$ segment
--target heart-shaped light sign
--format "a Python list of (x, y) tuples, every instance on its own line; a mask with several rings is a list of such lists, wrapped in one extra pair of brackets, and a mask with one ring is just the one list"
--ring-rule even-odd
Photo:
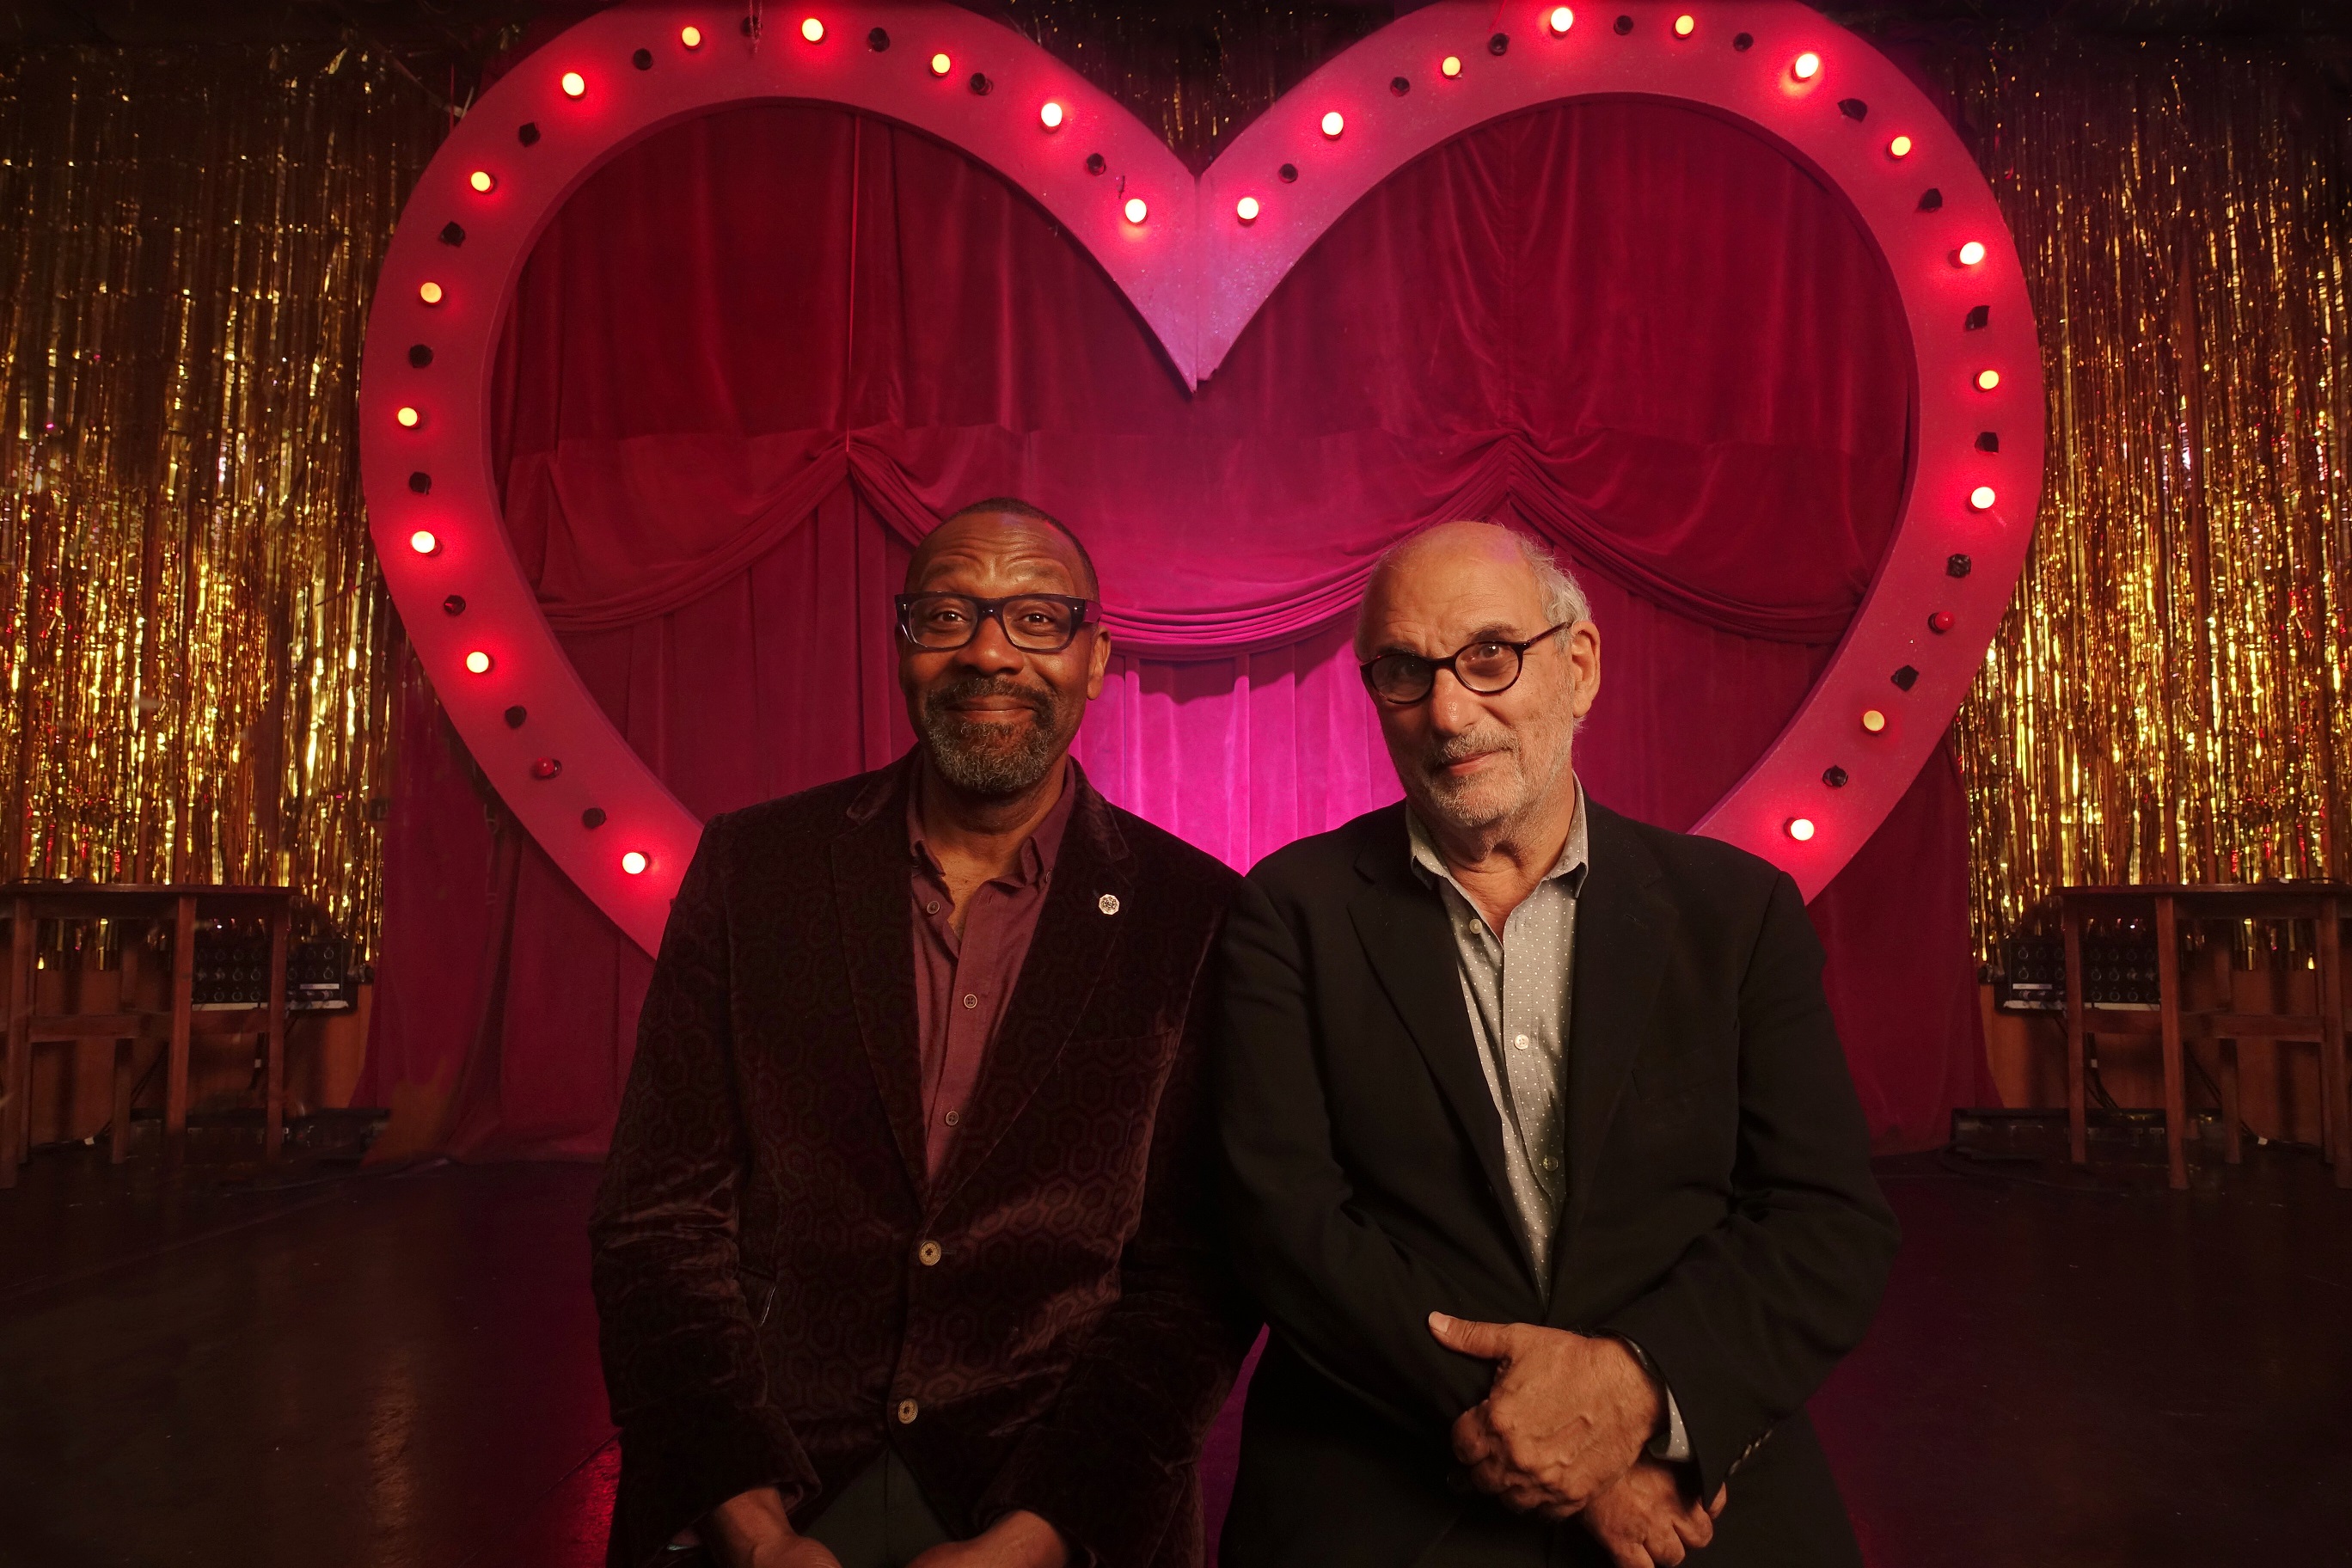
[(1981, 174), (1935, 108), (1870, 46), (1790, 0), (1660, 6), (1621, 0), (1605, 18), (1557, 6), (1439, 0), (1355, 45), (1274, 104), (1196, 180), (1151, 131), (1066, 66), (1011, 31), (949, 4), (860, 5), (815, 0), (746, 39), (740, 14), (695, 3), (612, 7), (571, 28), (511, 70), (458, 124), (416, 184), (384, 260), (370, 320), (361, 400), (363, 481), (379, 558), (412, 641), (472, 754), (542, 848), (641, 946), (653, 951), (701, 825), (651, 773), (581, 682), (539, 607), (503, 529), (490, 447), (489, 385), (506, 306), (537, 237), (572, 190), (615, 153), (677, 121), (771, 99), (824, 101), (902, 121), (966, 152), (1038, 200), (1122, 289), (1190, 385), (1208, 377), (1289, 268), (1362, 195), (1422, 153), (1500, 115), (1569, 98), (1639, 95), (1701, 108), (1750, 124), (1843, 195), (1884, 258), (1913, 341), (1917, 421), (1900, 517), (1864, 605), (1822, 677), (1772, 747), (1697, 826), (1783, 865), (1811, 898), (1874, 832), (1927, 757), (1973, 678), (2021, 569), (2042, 481), (2044, 414), (2034, 323), (2015, 249)]

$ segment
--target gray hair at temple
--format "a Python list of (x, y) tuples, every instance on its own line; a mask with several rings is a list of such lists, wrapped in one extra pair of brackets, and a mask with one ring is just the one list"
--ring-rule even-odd
[(1591, 619), (1590, 601), (1579, 583), (1559, 564), (1552, 552), (1525, 533), (1511, 529), (1512, 541), (1535, 574), (1542, 595), (1546, 626), (1578, 623)]

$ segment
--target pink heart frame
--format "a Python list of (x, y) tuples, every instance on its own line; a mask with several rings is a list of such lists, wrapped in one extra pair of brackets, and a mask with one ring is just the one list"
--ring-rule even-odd
[[(571, 192), (613, 155), (669, 124), (730, 106), (775, 99), (833, 103), (910, 124), (989, 165), (1046, 208), (1121, 288), (1190, 386), (1207, 379), (1292, 265), (1365, 193), (1416, 156), (1495, 117), (1563, 99), (1637, 96), (1674, 101), (1750, 124), (1842, 195), (1883, 256), (1912, 336), (1916, 420), (1900, 518), (1858, 615), (1798, 713), (1697, 828), (1775, 860), (1812, 897), (1878, 826), (1932, 751), (1979, 668), (2021, 573), (2043, 481), (2044, 408), (2035, 324), (2014, 246), (1975, 161), (1925, 96), (1869, 45), (1791, 0), (1664, 5), (1619, 0), (1610, 21), (1556, 6), (1439, 0), (1358, 43), (1312, 75), (1244, 131), (1197, 181), (1148, 127), (1072, 70), (1013, 31), (946, 4), (814, 4), (774, 12), (755, 47), (723, 7), (683, 3), (610, 7), (524, 59), (467, 114), (418, 180), (384, 258), (369, 321), (360, 405), (363, 483), (379, 560), (413, 644), (472, 754), (543, 850), (639, 945), (653, 952), (701, 827), (612, 724), (569, 663), (513, 553), (499, 511), (488, 399), (504, 313), (536, 239)], [(1264, 178), (1288, 163), (1295, 184)]]

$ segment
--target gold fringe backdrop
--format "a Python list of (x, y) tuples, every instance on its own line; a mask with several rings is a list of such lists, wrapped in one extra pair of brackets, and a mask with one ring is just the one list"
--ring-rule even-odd
[(374, 813), (388, 730), (389, 612), (368, 549), (357, 479), (353, 399), (371, 280), (404, 196), (443, 128), (415, 86), (359, 50), (300, 49), (32, 50), (7, 62), (0, 81), (0, 633), (7, 708), (0, 740), (0, 876), (295, 884), (367, 951), (372, 948), (379, 858)]
[(2051, 411), (2049, 469), (2037, 536), (2021, 587), (1953, 734), (1969, 794), (1977, 936), (1988, 948), (2063, 884), (2252, 880), (2344, 875), (2347, 593), (2352, 359), (2345, 107), (2316, 68), (2279, 53), (2112, 42), (2000, 48), (1957, 80), (1958, 103), (2024, 256), (2039, 319)]
[[(413, 82), (361, 49), (34, 50), (0, 66), (0, 646), (8, 708), (0, 728), (0, 875), (293, 882), (370, 946), (397, 637), (370, 561), (353, 458), (353, 391), (369, 285), (401, 200), (446, 125)], [(2061, 883), (2343, 874), (2347, 622), (2347, 235), (2344, 110), (2298, 59), (2203, 45), (2035, 44), (1943, 55), (1957, 105), (2016, 232), (2038, 303), (2053, 409), (2049, 489), (2025, 583), (1953, 734), (1971, 798), (1977, 931), (1988, 945)], [(1101, 32), (1073, 0), (1025, 0), (1017, 19), (1132, 96), (1157, 97), (1168, 38)], [(1197, 159), (1297, 62), (1262, 80), (1169, 97), (1160, 120)]]

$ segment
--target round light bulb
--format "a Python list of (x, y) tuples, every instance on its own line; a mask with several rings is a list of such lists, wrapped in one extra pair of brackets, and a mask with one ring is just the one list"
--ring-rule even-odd
[(440, 304), (444, 297), (443, 288), (436, 281), (427, 280), (420, 284), (418, 291), (419, 297), (424, 304), (430, 306)]
[(396, 420), (403, 427), (415, 428), (420, 422), (421, 416), (417, 409), (409, 405), (403, 405), (397, 409), (395, 416)]
[(800, 29), (803, 37), (810, 44), (821, 43), (825, 36), (825, 27), (818, 17), (811, 16), (803, 19)]
[(1792, 73), (1799, 81), (1809, 81), (1818, 75), (1822, 62), (1817, 53), (1807, 51), (1797, 57), (1792, 66)]
[(1042, 126), (1048, 132), (1056, 131), (1065, 121), (1065, 110), (1059, 102), (1048, 100), (1040, 108), (1039, 116)]
[(1547, 16), (1546, 24), (1549, 29), (1555, 37), (1563, 36), (1572, 27), (1574, 18), (1572, 8), (1562, 5), (1552, 8)]
[(493, 658), (488, 652), (477, 649), (467, 653), (464, 661), (465, 668), (471, 673), (478, 676), (488, 673), (493, 666)]
[(1969, 504), (1972, 510), (1979, 511), (1989, 510), (1995, 503), (1996, 496), (1994, 489), (1990, 486), (1979, 485), (1972, 489), (1969, 498)]
[(1890, 141), (1887, 149), (1888, 154), (1895, 159), (1901, 159), (1909, 155), (1914, 146), (1913, 140), (1908, 135), (1898, 134)]
[(1987, 254), (1986, 247), (1980, 242), (1972, 240), (1963, 244), (1956, 253), (1957, 261), (1963, 266), (1972, 267), (1983, 262)]
[(1799, 842), (1807, 842), (1814, 837), (1816, 831), (1815, 824), (1810, 818), (1800, 816), (1788, 820), (1785, 829), (1789, 837)]
[(1325, 112), (1320, 121), (1321, 132), (1328, 139), (1336, 139), (1341, 135), (1344, 129), (1344, 119), (1338, 110)]
[(1129, 224), (1139, 226), (1146, 222), (1150, 209), (1144, 200), (1139, 196), (1127, 198), (1122, 210)]
[(1887, 721), (1885, 713), (1873, 708), (1863, 711), (1860, 721), (1863, 728), (1867, 731), (1874, 734), (1883, 731), (1886, 727)]
[(682, 45), (688, 49), (699, 48), (702, 41), (702, 36), (698, 27), (689, 25), (682, 28), (679, 36)]
[(1673, 26), (1673, 31), (1677, 37), (1690, 37), (1696, 30), (1696, 17), (1689, 14), (1682, 14), (1675, 18)]
[(1980, 371), (1976, 377), (1976, 384), (1979, 390), (1989, 392), (1997, 388), (2001, 381), (1999, 371), (1988, 368)]
[(489, 172), (483, 170), (475, 170), (468, 175), (468, 183), (473, 190), (478, 193), (486, 194), (492, 190), (496, 183), (494, 177)]
[(1448, 79), (1456, 79), (1462, 74), (1463, 63), (1459, 57), (1449, 55), (1443, 59), (1440, 68), (1442, 75)]
[(625, 873), (632, 876), (641, 875), (648, 867), (649, 861), (642, 852), (632, 850), (621, 856), (621, 867)]
[(1259, 202), (1253, 196), (1244, 195), (1238, 200), (1235, 210), (1239, 221), (1244, 224), (1254, 223), (1259, 216), (1261, 209)]
[(586, 84), (583, 75), (574, 70), (563, 74), (561, 79), (562, 91), (567, 96), (577, 100), (584, 94)]
[(929, 68), (932, 75), (937, 78), (945, 78), (952, 68), (952, 63), (950, 57), (943, 52), (933, 54), (929, 62)]
[(438, 541), (435, 534), (426, 530), (417, 530), (410, 535), (409, 543), (413, 551), (421, 555), (431, 555), (438, 549)]

